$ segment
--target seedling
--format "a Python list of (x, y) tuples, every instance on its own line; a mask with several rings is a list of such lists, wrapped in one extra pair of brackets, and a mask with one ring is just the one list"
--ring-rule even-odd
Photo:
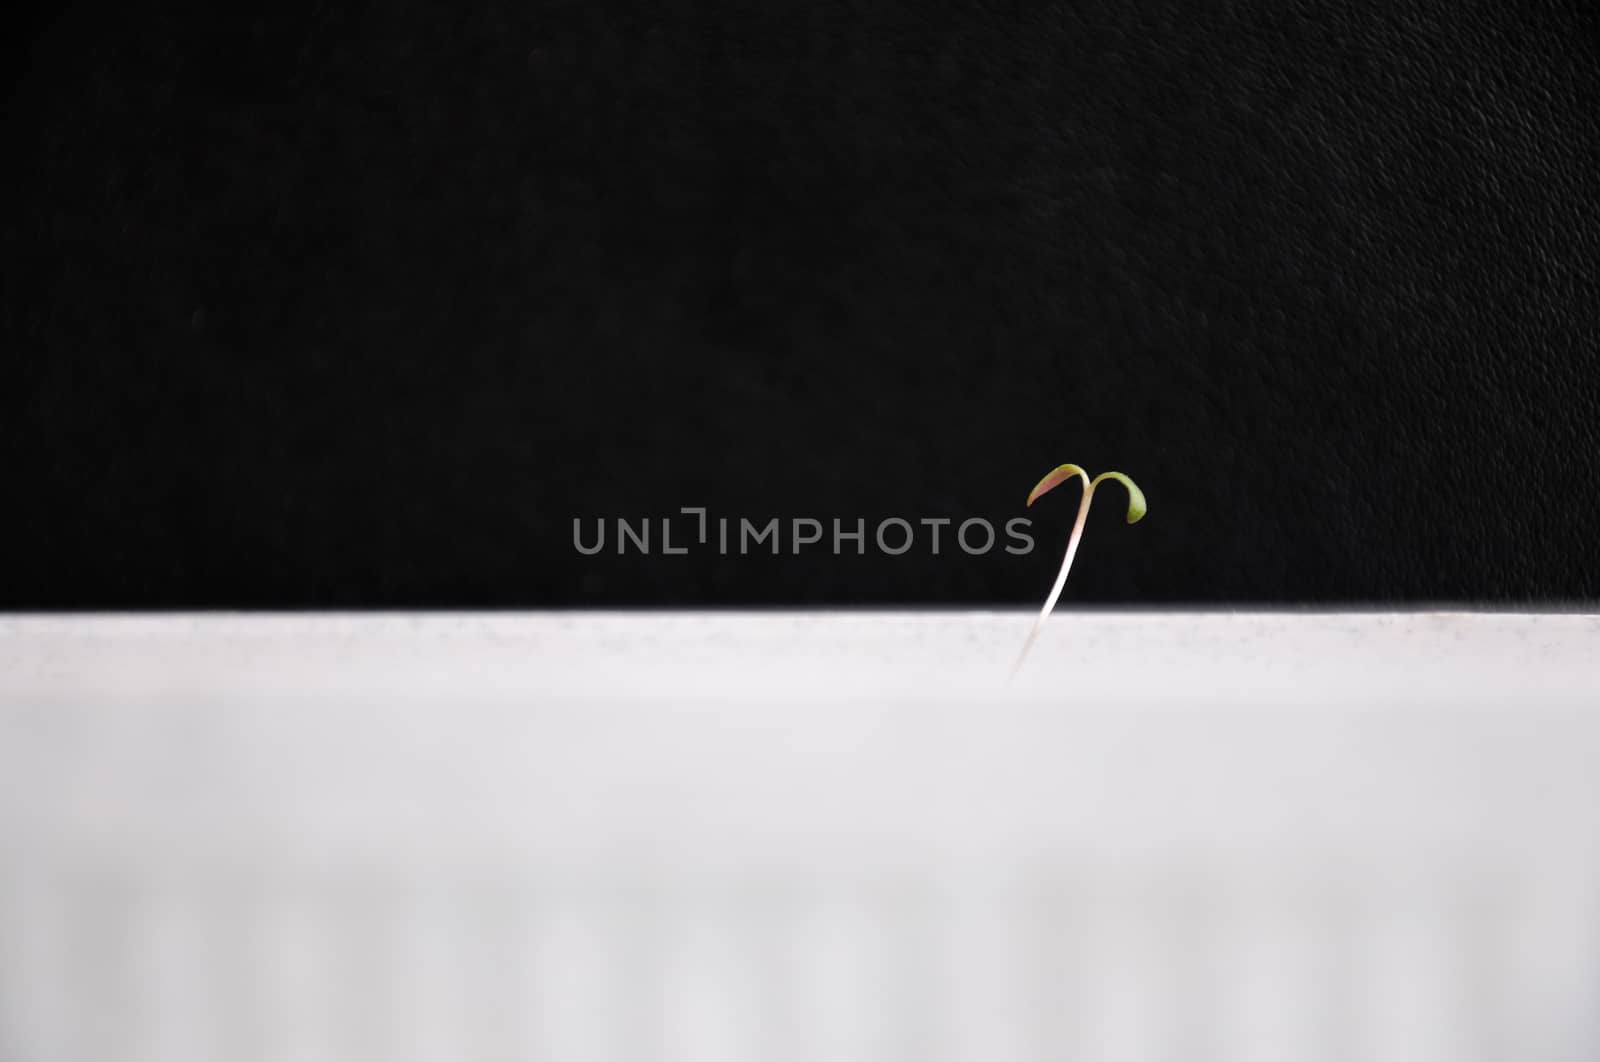
[(1079, 545), (1096, 487), (1105, 479), (1113, 479), (1123, 484), (1130, 496), (1125, 521), (1131, 525), (1142, 519), (1148, 510), (1144, 494), (1127, 475), (1115, 471), (1105, 472), (1091, 479), (1081, 467), (1071, 463), (1058, 466), (1039, 481), (1028, 496), (1027, 503), (1029, 507), (1039, 498), (1073, 476), (1077, 476), (1083, 484), (1083, 491), (1077, 518), (1070, 537), (1063, 563), (1041, 611), (1032, 628), (1012, 669), (1013, 676), (1021, 666), (1045, 622), (1059, 599)]

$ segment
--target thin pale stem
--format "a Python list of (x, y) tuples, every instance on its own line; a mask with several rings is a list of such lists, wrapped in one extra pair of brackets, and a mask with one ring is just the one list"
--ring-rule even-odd
[(1045, 621), (1055, 606), (1061, 594), (1080, 543), (1093, 495), (1093, 484), (1085, 486), (1075, 524), (1072, 530), (1062, 566), (1042, 609), (1027, 637), (1011, 672), (1014, 677), (1030, 651)]

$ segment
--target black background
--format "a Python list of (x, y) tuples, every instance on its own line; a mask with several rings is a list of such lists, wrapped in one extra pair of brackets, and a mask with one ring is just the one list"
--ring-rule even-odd
[(4, 502), (0, 608), (1037, 603), (1052, 578), (1077, 496), (1071, 487), (1039, 506), (1033, 555), (771, 556), (577, 556), (572, 519), (664, 517), (689, 504), (734, 517), (1009, 519), (1040, 474), (1063, 460), (1131, 473), (1150, 496), (1150, 518), (1124, 528), (1115, 503), (1098, 505), (1066, 600), (1137, 605), (1392, 602), (1577, 603), (1599, 596), (1600, 463), (1600, 17), (1593, 3), (1193, 3), (503, 3), (52, 8), (11, 36), (4, 233)]

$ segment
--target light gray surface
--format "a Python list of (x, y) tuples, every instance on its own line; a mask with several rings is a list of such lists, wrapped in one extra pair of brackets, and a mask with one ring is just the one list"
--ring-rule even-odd
[(1593, 616), (1058, 614), (1014, 683), (1005, 675), (1032, 618), (1024, 612), (0, 618), (0, 1058), (545, 1058), (1590, 1058), (1600, 1056), (1600, 620)]

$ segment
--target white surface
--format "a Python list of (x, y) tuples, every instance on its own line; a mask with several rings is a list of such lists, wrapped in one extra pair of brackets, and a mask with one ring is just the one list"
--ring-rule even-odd
[(1600, 1056), (1600, 623), (1594, 616), (1074, 614), (1054, 616), (1016, 682), (1005, 679), (1030, 615), (953, 613), (39, 617), (0, 618), (0, 1058), (1255, 1058), (1587, 1058)]

